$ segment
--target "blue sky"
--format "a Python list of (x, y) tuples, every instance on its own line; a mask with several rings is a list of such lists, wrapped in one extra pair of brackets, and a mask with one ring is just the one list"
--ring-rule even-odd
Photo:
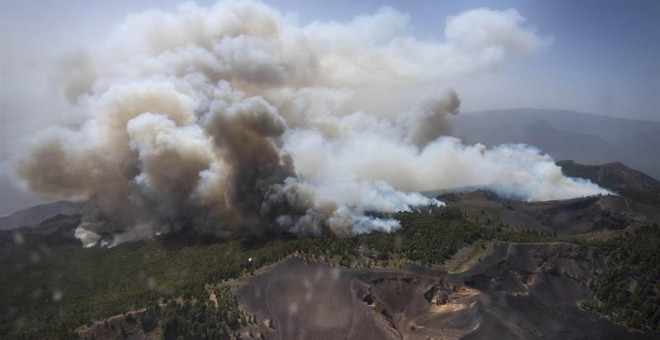
[[(333, 1), (330, 6), (302, 0), (265, 1), (285, 11), (297, 12), (301, 24), (316, 20), (329, 20), (346, 21), (361, 13), (372, 13), (382, 6), (389, 6), (409, 14), (414, 34), (421, 39), (442, 40), (445, 18), (473, 8), (484, 7), (499, 10), (516, 8), (540, 34), (553, 36), (554, 42), (551, 47), (533, 57), (508, 61), (496, 74), (488, 74), (458, 86), (464, 99), (464, 108), (468, 110), (495, 108), (528, 107), (569, 109), (623, 117), (660, 120), (660, 1), (648, 0), (633, 1), (593, 0), (574, 1), (570, 0), (537, 1), (523, 0), (504, 0), (488, 1), (480, 0), (446, 1), (419, 0), (405, 1)], [(514, 97), (529, 96), (528, 100)]]
[[(361, 13), (373, 13), (383, 6), (389, 6), (409, 14), (414, 35), (421, 39), (443, 40), (443, 31), (446, 18), (472, 8), (483, 7), (501, 10), (515, 7), (541, 35), (554, 37), (554, 42), (551, 47), (531, 57), (509, 60), (495, 73), (485, 74), (454, 84), (446, 84), (456, 88), (464, 99), (464, 110), (468, 111), (495, 108), (525, 107), (570, 109), (614, 116), (659, 120), (660, 112), (660, 1), (647, 0), (633, 1), (592, 0), (576, 1), (567, 0), (545, 1), (504, 0), (492, 1), (475, 0), (455, 1), (350, 1), (316, 2), (299, 0), (264, 1), (285, 12), (295, 12), (300, 23), (304, 24), (318, 20), (348, 21)], [(76, 42), (95, 40), (129, 13), (151, 8), (174, 9), (179, 1), (158, 1), (150, 0), (99, 2), (93, 1), (2, 1), (3, 31), (7, 33), (4, 38), (25, 49), (22, 54), (31, 54), (31, 44), (40, 46), (53, 44), (52, 49), (66, 51), (67, 43), (74, 47)], [(199, 1), (203, 4), (213, 4), (215, 1)]]
[[(409, 14), (412, 32), (418, 39), (443, 41), (446, 18), (474, 8), (485, 7), (496, 10), (515, 8), (542, 37), (553, 37), (553, 44), (531, 56), (508, 58), (497, 70), (470, 76), (444, 85), (455, 88), (462, 100), (462, 111), (525, 107), (553, 109), (566, 109), (628, 118), (660, 120), (660, 1), (568, 0), (539, 1), (505, 0), (486, 1), (482, 0), (447, 1), (437, 0), (379, 1), (349, 1), (317, 2), (301, 0), (266, 0), (268, 4), (284, 12), (295, 13), (300, 24), (322, 21), (348, 22), (359, 14), (374, 14), (381, 6), (388, 6)], [(102, 1), (68, 0), (18, 1), (0, 0), (0, 121), (0, 193), (15, 192), (3, 175), (3, 164), (20, 138), (57, 121), (65, 113), (57, 111), (58, 103), (53, 97), (52, 79), (58, 60), (82, 46), (99, 43), (112, 27), (130, 13), (154, 8), (173, 10), (181, 1), (159, 0), (134, 0)], [(0, 215), (33, 202), (35, 198), (1, 194)], [(211, 6), (215, 1), (198, 1)]]

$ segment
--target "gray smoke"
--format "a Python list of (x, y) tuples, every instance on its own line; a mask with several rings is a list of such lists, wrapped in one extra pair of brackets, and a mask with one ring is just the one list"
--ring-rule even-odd
[(460, 99), (453, 90), (438, 90), (439, 96), (403, 95), (421, 84), (438, 84), (463, 75), (496, 69), (508, 55), (526, 55), (546, 46), (549, 41), (524, 26), (524, 19), (515, 11), (471, 10), (447, 19), (444, 42), (422, 41), (411, 36), (407, 15), (386, 7), (372, 15), (362, 15), (347, 23), (317, 22), (304, 26), (261, 2), (228, 2), (205, 8), (187, 2), (174, 12), (150, 11), (132, 15), (114, 29), (108, 41), (67, 63), (62, 89), (80, 120), (75, 126), (55, 127), (38, 134), (16, 163), (16, 172), (28, 189), (46, 198), (88, 201), (92, 206), (75, 233), (86, 246), (119, 242), (189, 228), (228, 237), (280, 229), (306, 234), (343, 234), (373, 230), (391, 230), (400, 226), (395, 219), (370, 217), (367, 212), (393, 212), (441, 202), (421, 196), (418, 191), (472, 186), (492, 188), (503, 194), (533, 200), (558, 199), (606, 192), (592, 183), (564, 177), (552, 160), (532, 147), (512, 144), (488, 150), (481, 145), (463, 145), (459, 140), (445, 136), (449, 129), (445, 115), (459, 113)]
[(450, 127), (445, 118), (447, 114), (457, 114), (460, 106), (460, 100), (455, 91), (449, 89), (444, 98), (431, 98), (426, 101), (422, 107), (422, 113), (416, 124), (416, 128), (414, 129), (413, 142), (415, 145), (421, 148), (440, 137), (447, 135), (451, 132)]

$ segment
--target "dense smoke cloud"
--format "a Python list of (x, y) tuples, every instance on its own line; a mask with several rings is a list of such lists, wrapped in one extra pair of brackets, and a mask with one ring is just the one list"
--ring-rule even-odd
[[(488, 187), (503, 194), (531, 200), (559, 199), (605, 192), (593, 184), (565, 177), (551, 159), (532, 148), (520, 145), (502, 146), (488, 151), (482, 145), (466, 146), (456, 139), (443, 136), (450, 130), (444, 116), (458, 113), (461, 99), (451, 90), (438, 90), (439, 95), (398, 96), (421, 84), (438, 83), (454, 77), (496, 68), (509, 55), (526, 55), (544, 47), (549, 42), (524, 26), (524, 19), (515, 11), (470, 10), (446, 20), (445, 42), (422, 41), (412, 37), (406, 14), (385, 7), (373, 15), (362, 15), (347, 23), (317, 22), (304, 26), (263, 3), (245, 2), (222, 2), (209, 9), (187, 2), (174, 13), (150, 11), (130, 16), (113, 31), (107, 43), (71, 61), (63, 72), (64, 91), (82, 118), (77, 126), (52, 128), (39, 134), (16, 164), (16, 172), (29, 189), (47, 198), (88, 201), (93, 204), (75, 233), (87, 245), (118, 242), (186, 228), (228, 236), (282, 229), (307, 234), (340, 234), (398, 228), (396, 220), (368, 216), (367, 212), (392, 212), (440, 202), (417, 193), (422, 190), (459, 188), (469, 186)], [(393, 109), (396, 100), (412, 104), (403, 110)]]

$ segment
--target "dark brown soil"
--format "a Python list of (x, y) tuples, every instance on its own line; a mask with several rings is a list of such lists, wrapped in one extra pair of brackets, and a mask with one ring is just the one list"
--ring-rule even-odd
[(262, 274), (253, 277), (235, 289), (242, 305), (264, 325), (260, 331), (266, 338), (283, 339), (400, 339), (625, 339), (652, 339), (654, 335), (629, 331), (593, 312), (579, 309), (580, 302), (592, 296), (587, 286), (595, 271), (599, 271), (603, 265), (603, 259), (588, 248), (564, 243), (546, 244), (500, 244), (490, 256), (470, 270), (460, 274), (450, 274), (421, 267), (398, 270), (374, 270), (333, 268), (319, 264), (308, 264), (298, 259), (289, 260), (274, 266)]

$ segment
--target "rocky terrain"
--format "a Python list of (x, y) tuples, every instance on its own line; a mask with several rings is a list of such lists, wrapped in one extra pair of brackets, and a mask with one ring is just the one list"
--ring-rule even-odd
[(3, 338), (151, 338), (333, 339), (338, 338), (363, 339), (541, 339), (546, 338), (657, 339), (660, 319), (659, 307), (660, 257), (656, 250), (660, 240), (660, 208), (638, 199), (657, 189), (655, 179), (616, 164), (596, 167), (562, 161), (561, 165), (621, 194), (529, 203), (503, 198), (482, 190), (441, 194), (447, 206), (394, 214), (403, 227), (392, 233), (375, 232), (347, 237), (300, 237), (286, 234), (228, 240), (184, 234), (170, 234), (108, 248), (83, 249), (73, 235), (81, 215), (60, 213), (36, 225), (0, 232), (0, 262), (5, 270), (0, 273), (0, 333)]
[[(478, 265), (462, 273), (452, 274), (421, 267), (412, 267), (400, 270), (376, 270), (333, 268), (320, 264), (307, 264), (300, 260), (290, 260), (272, 267), (264, 273), (248, 280), (237, 289), (239, 300), (261, 323), (249, 331), (253, 334), (263, 334), (268, 338), (297, 339), (313, 338), (320, 339), (354, 338), (359, 339), (456, 339), (491, 339), (495, 336), (510, 339), (553, 338), (591, 338), (595, 339), (654, 338), (653, 334), (635, 333), (613, 323), (594, 312), (580, 308), (580, 303), (594, 297), (587, 284), (605, 263), (603, 256), (586, 247), (565, 243), (530, 244), (502, 243)], [(278, 325), (273, 329), (267, 326), (271, 322)]]

